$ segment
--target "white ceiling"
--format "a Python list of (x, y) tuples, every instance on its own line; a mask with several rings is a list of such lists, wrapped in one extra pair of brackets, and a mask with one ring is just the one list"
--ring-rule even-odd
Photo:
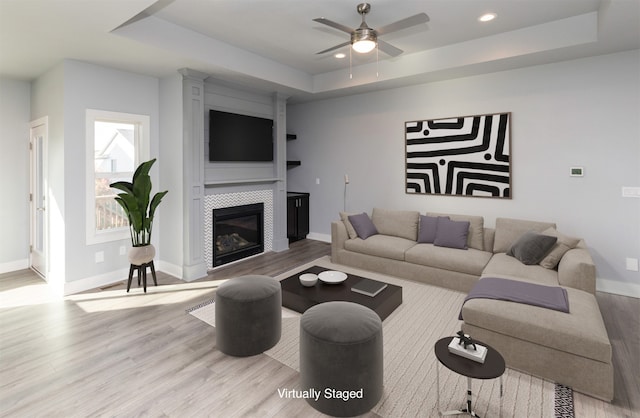
[[(431, 18), (428, 23), (386, 35), (380, 38), (405, 51), (400, 57), (392, 58), (380, 52), (377, 64), (375, 52), (365, 55), (353, 54), (353, 78), (349, 77), (349, 48), (343, 47), (347, 57), (339, 61), (331, 53), (317, 56), (317, 52), (348, 40), (348, 34), (315, 22), (312, 18), (323, 17), (354, 28), (361, 23), (356, 10), (357, 0), (278, 0), (0, 0), (0, 76), (25, 80), (35, 79), (64, 58), (69, 58), (160, 77), (175, 73), (179, 68), (189, 68), (205, 73), (218, 80), (291, 96), (291, 101), (312, 99), (488, 72), (640, 48), (640, 0), (371, 0), (372, 8), (366, 20), (373, 29), (424, 11)], [(495, 12), (499, 17), (490, 23), (481, 23), (476, 19), (484, 12)]]

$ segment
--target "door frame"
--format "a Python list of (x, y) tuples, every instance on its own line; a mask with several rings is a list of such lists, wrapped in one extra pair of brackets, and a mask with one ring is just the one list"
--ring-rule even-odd
[[(30, 177), (29, 204), (30, 208), (29, 255), (29, 267), (34, 271), (40, 275), (46, 280), (49, 268), (49, 213), (48, 206), (49, 202), (48, 185), (48, 117), (45, 116), (30, 122), (29, 127), (29, 147)], [(42, 185), (41, 185), (44, 203), (44, 214), (42, 222), (42, 260), (36, 264), (43, 264), (39, 269), (34, 266), (34, 251), (37, 229), (37, 203), (35, 194), (38, 189), (37, 184), (38, 177), (36, 170), (37, 169), (36, 158), (38, 152), (41, 153), (42, 163)], [(34, 140), (34, 129), (42, 127), (43, 133), (42, 147), (38, 147)]]

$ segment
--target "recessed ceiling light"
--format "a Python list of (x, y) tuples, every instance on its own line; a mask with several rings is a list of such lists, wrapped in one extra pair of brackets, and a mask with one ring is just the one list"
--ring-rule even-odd
[(495, 13), (486, 13), (479, 17), (478, 20), (482, 22), (488, 22), (494, 20), (497, 16), (497, 14)]
[(346, 54), (342, 53), (337, 53), (333, 56), (338, 59), (342, 59), (346, 57)]

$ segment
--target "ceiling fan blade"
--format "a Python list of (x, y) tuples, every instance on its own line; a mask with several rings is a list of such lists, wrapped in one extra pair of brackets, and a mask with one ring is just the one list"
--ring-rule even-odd
[(322, 51), (315, 53), (318, 54), (322, 54), (338, 49), (348, 45), (352, 42), (348, 41), (343, 43), (332, 47)]
[(351, 28), (336, 22), (329, 20), (325, 18), (322, 17), (320, 18), (313, 19), (313, 21), (324, 24), (328, 26), (332, 27), (347, 33), (350, 34), (353, 32), (353, 29)]
[(383, 35), (400, 30), (413, 26), (424, 23), (428, 22), (429, 18), (427, 14), (423, 13), (420, 13), (415, 15), (395, 22), (382, 27), (376, 30), (377, 35)]
[(379, 39), (378, 40), (378, 48), (385, 53), (390, 56), (395, 57), (403, 53), (404, 51), (396, 47), (395, 47), (388, 43)]

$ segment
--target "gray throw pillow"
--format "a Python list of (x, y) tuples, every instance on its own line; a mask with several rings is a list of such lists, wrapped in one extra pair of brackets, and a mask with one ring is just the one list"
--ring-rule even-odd
[(346, 227), (349, 238), (352, 239), (357, 238), (357, 234), (355, 230), (351, 224), (348, 218), (348, 216), (353, 215), (350, 213), (344, 212), (340, 212), (339, 214), (341, 219)]
[(355, 215), (348, 216), (349, 222), (351, 223), (357, 234), (363, 240), (373, 235), (379, 234), (377, 230), (371, 219), (369, 218), (368, 214), (363, 212), (363, 213)]
[(570, 237), (560, 233), (554, 228), (549, 228), (541, 233), (545, 235), (557, 237), (557, 241), (550, 251), (539, 263), (543, 267), (550, 269), (555, 269), (565, 253), (577, 246), (580, 240), (579, 238)]
[(434, 245), (444, 247), (460, 249), (468, 249), (467, 244), (467, 236), (468, 236), (470, 221), (453, 221), (448, 218), (442, 217), (438, 217), (437, 224), (436, 236), (434, 241)]
[[(438, 217), (430, 216), (420, 215), (419, 223), (418, 242), (421, 243), (434, 243), (436, 236), (437, 227), (437, 223)], [(449, 219), (449, 216), (444, 218)]]
[(522, 235), (510, 248), (506, 254), (514, 257), (526, 265), (532, 265), (540, 263), (551, 250), (557, 241), (557, 237), (540, 234), (530, 231)]

